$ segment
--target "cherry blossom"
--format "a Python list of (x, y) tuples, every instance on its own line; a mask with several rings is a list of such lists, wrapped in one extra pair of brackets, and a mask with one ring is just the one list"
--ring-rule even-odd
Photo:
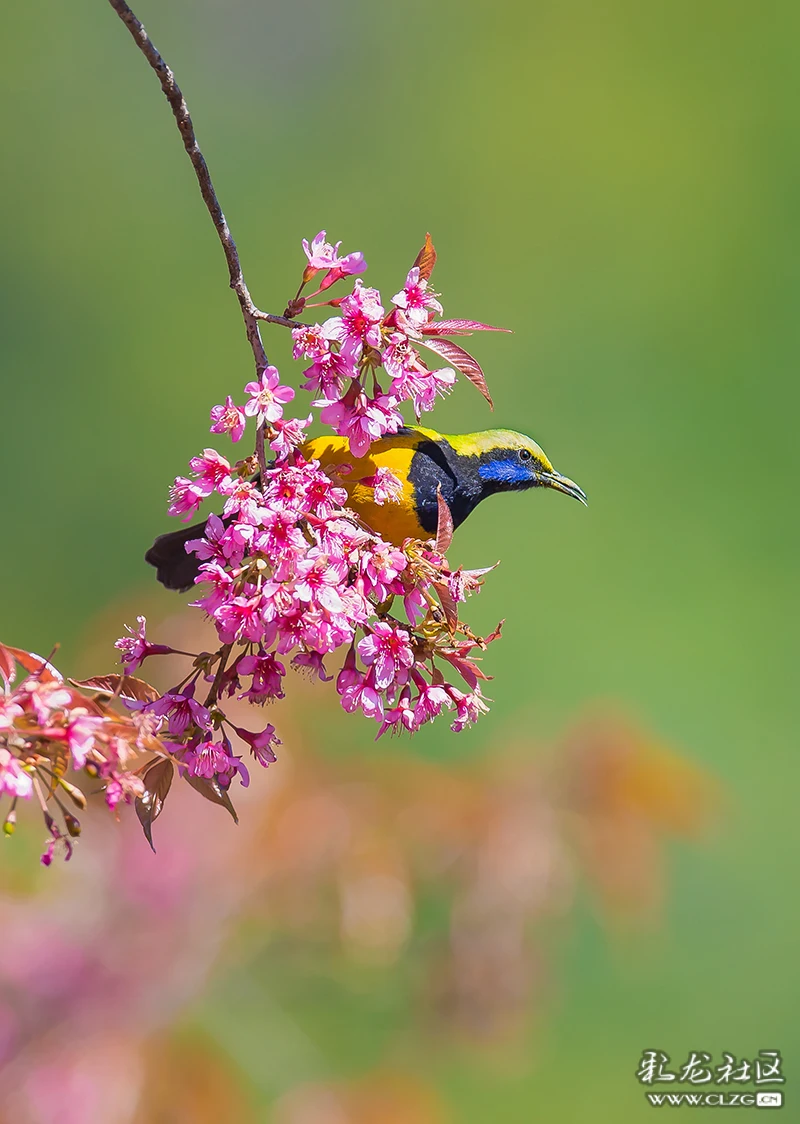
[(443, 310), (442, 306), (434, 294), (429, 291), (427, 279), (421, 278), (419, 268), (415, 265), (408, 273), (404, 288), (392, 297), (392, 303), (403, 310), (408, 321), (415, 327), (420, 327), (436, 314), (442, 314)]
[(213, 407), (210, 413), (212, 424), (210, 432), (215, 433), (229, 433), (233, 442), (238, 442), (243, 436), (246, 425), (246, 416), (243, 410), (234, 404), (232, 397), (227, 395), (225, 405), (218, 405)]
[(29, 798), (32, 792), (32, 778), (22, 770), (19, 760), (6, 748), (0, 746), (0, 795), (4, 794), (14, 797)]
[(361, 640), (357, 646), (358, 652), (366, 666), (375, 665), (375, 683), (378, 688), (385, 689), (396, 683), (404, 683), (407, 677), (407, 671), (414, 663), (414, 655), (410, 643), (410, 634), (403, 629), (394, 627), (387, 622), (379, 621), (372, 628), (371, 632)]
[(248, 417), (257, 417), (260, 422), (274, 422), (283, 417), (283, 406), (294, 398), (295, 392), (292, 388), (280, 384), (280, 378), (277, 368), (268, 365), (262, 372), (258, 381), (250, 382), (245, 386), (245, 392), (251, 396), (250, 400), (245, 404), (244, 411)]
[[(142, 616), (137, 617), (138, 631), (134, 632), (130, 626), (125, 626), (130, 635), (116, 641), (115, 646), (121, 653), (121, 660), (126, 674), (130, 674), (141, 666), (145, 659), (152, 655), (169, 654), (174, 650), (167, 645), (152, 643), (146, 637), (146, 619)], [(0, 716), (0, 725), (2, 721)]]

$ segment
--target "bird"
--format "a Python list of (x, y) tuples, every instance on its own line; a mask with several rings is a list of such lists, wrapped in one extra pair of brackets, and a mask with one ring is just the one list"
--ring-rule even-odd
[[(439, 493), (450, 509), (454, 529), (458, 528), (484, 499), (497, 493), (543, 487), (565, 494), (587, 504), (586, 494), (575, 482), (555, 471), (541, 447), (526, 435), (502, 428), (451, 436), (418, 426), (407, 426), (372, 443), (365, 456), (354, 457), (347, 437), (327, 436), (312, 438), (299, 449), (305, 460), (315, 460), (348, 493), (348, 505), (369, 529), (399, 547), (407, 537), (424, 540), (436, 535), (439, 517)], [(169, 589), (183, 592), (193, 587), (201, 563), (195, 555), (186, 553), (186, 543), (202, 536), (206, 521), (159, 536), (145, 555), (145, 560), (156, 568), (158, 580)], [(372, 484), (379, 468), (386, 468), (400, 480), (402, 487), (399, 502), (376, 503)]]

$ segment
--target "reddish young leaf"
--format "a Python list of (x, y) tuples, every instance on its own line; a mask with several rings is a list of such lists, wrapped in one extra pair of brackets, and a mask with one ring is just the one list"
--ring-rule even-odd
[(29, 673), (37, 675), (41, 682), (47, 683), (52, 682), (63, 682), (63, 677), (49, 661), (33, 653), (10, 646), (5, 646), (5, 650), (13, 655), (17, 662), (25, 668)]
[(487, 646), (501, 636), (502, 630), (505, 623), (505, 619), (502, 619), (491, 633), (484, 638), (484, 644)]
[(483, 372), (479, 364), (471, 355), (458, 345), (451, 341), (438, 338), (434, 340), (428, 339), (422, 340), (422, 345), (438, 355), (458, 370), (477, 387), (487, 401), (493, 410), (493, 401), (489, 392)]
[(442, 494), (441, 485), (437, 485), (437, 492), (438, 516), (436, 542), (436, 549), (439, 554), (445, 555), (452, 541), (454, 530), (452, 514), (448, 505)]
[(430, 233), (426, 233), (425, 241), (414, 262), (414, 266), (419, 268), (420, 274), (420, 278), (427, 280), (430, 278), (437, 260), (437, 255), (431, 237)]
[(160, 815), (172, 782), (174, 769), (171, 758), (159, 757), (148, 763), (140, 773), (145, 789), (144, 796), (136, 798), (135, 804), (136, 812), (146, 838), (154, 853), (155, 849), (152, 839), (152, 824)]
[(434, 582), (433, 586), (438, 596), (445, 615), (445, 619), (450, 633), (454, 634), (458, 625), (458, 609), (446, 583), (442, 582)]
[(432, 320), (422, 326), (420, 330), (423, 336), (469, 335), (476, 331), (490, 331), (511, 333), (511, 329), (493, 326), (477, 321), (462, 319), (450, 319), (448, 320)]
[(74, 686), (96, 691), (113, 696), (131, 699), (143, 702), (152, 702), (160, 697), (160, 692), (144, 681), (132, 676), (113, 674), (102, 676), (95, 676), (83, 681), (69, 680)]
[(238, 817), (227, 791), (223, 790), (216, 779), (208, 779), (191, 775), (187, 773), (183, 777), (189, 784), (194, 789), (207, 800), (226, 809), (232, 817), (234, 821), (238, 826)]
[(448, 661), (459, 673), (473, 691), (478, 685), (478, 679), (488, 681), (492, 678), (484, 673), (477, 664), (470, 660), (455, 655), (442, 652), (442, 657)]
[(14, 658), (11, 652), (4, 645), (0, 644), (0, 674), (3, 678), (7, 689), (15, 679), (16, 671), (16, 666)]

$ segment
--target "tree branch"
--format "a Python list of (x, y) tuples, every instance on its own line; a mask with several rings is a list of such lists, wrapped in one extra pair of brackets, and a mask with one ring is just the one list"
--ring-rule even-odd
[[(297, 321), (263, 312), (254, 305), (245, 281), (236, 245), (218, 200), (205, 159), (198, 144), (192, 120), (184, 97), (171, 70), (147, 34), (141, 22), (124, 0), (108, 0), (130, 32), (135, 42), (156, 74), (173, 113), (187, 153), (194, 169), (203, 198), (221, 243), (228, 267), (231, 288), (236, 294), (241, 308), (246, 334), (254, 357), (257, 373), (268, 365), (268, 359), (260, 335), (259, 320), (289, 327), (301, 326)], [(258, 427), (256, 445), (262, 479), (266, 479), (263, 424)]]

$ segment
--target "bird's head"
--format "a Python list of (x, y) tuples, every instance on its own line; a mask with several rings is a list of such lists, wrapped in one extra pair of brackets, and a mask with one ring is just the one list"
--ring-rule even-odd
[(448, 439), (457, 453), (472, 460), (477, 477), (485, 494), (492, 494), (499, 491), (522, 490), (535, 487), (547, 487), (564, 493), (586, 504), (587, 500), (584, 492), (576, 483), (556, 471), (539, 445), (527, 436), (510, 430), (490, 430)]

